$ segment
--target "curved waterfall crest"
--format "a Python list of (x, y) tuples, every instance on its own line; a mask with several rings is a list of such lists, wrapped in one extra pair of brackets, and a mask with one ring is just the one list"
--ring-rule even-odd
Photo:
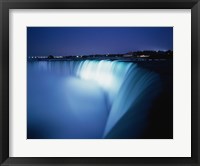
[[(129, 116), (133, 117), (133, 122), (138, 116), (137, 112), (140, 112), (140, 118), (144, 118), (141, 116), (147, 116), (147, 112), (149, 107), (156, 96), (160, 93), (161, 87), (161, 82), (158, 74), (155, 73), (146, 69), (142, 69), (138, 64), (131, 62), (116, 61), (102, 60), (86, 60), (84, 61), (63, 61), (57, 62), (45, 61), (37, 62), (40, 67), (40, 71), (50, 71), (58, 73), (66, 76), (70, 76), (77, 77), (83, 80), (90, 81), (95, 83), (104, 90), (108, 97), (107, 98), (109, 106), (109, 112), (102, 137), (103, 138), (109, 138), (109, 135), (113, 133), (115, 125), (120, 125), (121, 121), (126, 114), (129, 113), (128, 117)], [(123, 125), (127, 128), (129, 126)]]

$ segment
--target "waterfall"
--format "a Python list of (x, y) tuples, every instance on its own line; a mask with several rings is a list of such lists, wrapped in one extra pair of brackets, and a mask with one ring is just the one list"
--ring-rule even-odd
[(136, 63), (130, 62), (117, 61), (99, 60), (87, 60), (83, 61), (40, 61), (32, 63), (32, 65), (37, 64), (39, 71), (49, 71), (66, 76), (66, 77), (70, 76), (89, 81), (96, 83), (105, 93), (107, 97), (106, 99), (108, 104), (108, 115), (103, 134), (101, 138), (109, 138), (118, 137), (122, 132), (126, 135), (125, 131), (131, 131), (136, 138), (145, 126), (145, 119), (148, 115), (148, 111), (152, 103), (156, 96), (160, 93), (161, 89), (161, 84), (160, 80), (159, 75), (154, 72), (148, 70), (141, 67)]

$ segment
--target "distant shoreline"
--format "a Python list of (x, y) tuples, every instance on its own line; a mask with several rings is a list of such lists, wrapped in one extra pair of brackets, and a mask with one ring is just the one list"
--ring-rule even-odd
[(134, 61), (148, 61), (146, 60), (152, 61), (150, 60), (157, 61), (164, 60), (173, 58), (173, 51), (169, 50), (167, 51), (144, 51), (130, 52), (123, 54), (101, 54), (89, 55), (71, 56), (55, 56), (51, 55), (47, 56), (34, 56), (28, 57), (28, 61), (69, 61), (86, 60), (118, 60), (127, 61), (125, 60)]
[(95, 60), (99, 61), (103, 60), (114, 61), (125, 61), (129, 62), (129, 61), (133, 62), (133, 61), (137, 62), (142, 61), (165, 61), (169, 59), (170, 58), (165, 59), (161, 58), (163, 59), (160, 59), (156, 58), (158, 59), (146, 58), (109, 58), (105, 59), (97, 58), (92, 58), (80, 59), (82, 58), (76, 59), (78, 58), (70, 59), (58, 59), (60, 58), (54, 59), (44, 59), (40, 58), (42, 59), (28, 59), (29, 62), (44, 61), (80, 61), (91, 60)]

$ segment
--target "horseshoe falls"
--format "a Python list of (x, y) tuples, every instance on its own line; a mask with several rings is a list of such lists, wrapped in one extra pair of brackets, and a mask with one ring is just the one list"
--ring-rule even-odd
[(51, 61), (40, 61), (28, 62), (27, 81), (27, 118), (27, 133), (28, 138), (33, 139), (100, 139), (105, 138), (110, 139), (131, 138), (142, 138), (148, 126), (149, 118), (151, 115), (151, 108), (162, 91), (162, 82), (159, 74), (134, 62), (127, 62), (116, 60), (112, 61), (106, 60), (63, 61), (49, 60)]

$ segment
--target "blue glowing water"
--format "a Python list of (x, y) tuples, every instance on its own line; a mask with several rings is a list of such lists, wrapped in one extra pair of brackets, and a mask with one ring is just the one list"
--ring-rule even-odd
[(47, 139), (52, 138), (56, 139), (63, 138), (68, 139), (97, 138), (120, 138), (120, 134), (128, 138), (136, 138), (140, 136), (146, 125), (149, 110), (155, 97), (161, 92), (161, 84), (159, 75), (154, 72), (139, 67), (136, 63), (129, 62), (98, 60), (86, 60), (84, 61), (42, 61), (28, 62), (27, 85), (27, 110), (28, 114), (27, 128), (28, 138)]

